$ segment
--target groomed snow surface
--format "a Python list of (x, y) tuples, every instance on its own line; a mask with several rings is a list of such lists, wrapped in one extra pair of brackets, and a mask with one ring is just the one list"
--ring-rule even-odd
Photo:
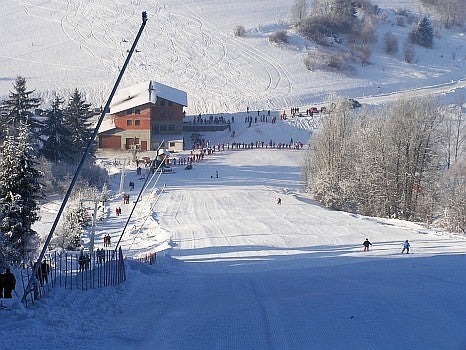
[[(177, 165), (173, 174), (165, 174), (149, 183), (121, 242), (126, 257), (127, 281), (120, 286), (81, 292), (54, 289), (32, 307), (25, 310), (16, 297), (12, 301), (12, 311), (1, 310), (1, 349), (366, 349), (465, 349), (466, 277), (464, 273), (466, 244), (464, 237), (435, 231), (409, 222), (366, 217), (328, 210), (315, 202), (304, 192), (300, 171), (305, 150), (254, 149), (221, 151), (208, 156), (189, 170)], [(236, 141), (265, 140), (306, 142), (310, 134), (280, 121), (276, 124), (258, 123), (249, 128), (239, 120), (233, 125)], [(104, 234), (110, 233), (114, 243), (121, 232), (131, 206), (123, 204), (118, 192), (121, 174), (110, 166), (112, 199), (107, 209), (105, 222), (97, 227), (96, 245), (101, 247)], [(134, 262), (131, 258), (144, 252), (162, 250), (155, 265)], [(136, 182), (136, 190), (131, 195), (131, 204), (143, 182), (136, 174), (133, 164), (125, 173), (125, 192), (131, 179)], [(222, 132), (203, 135), (213, 143), (233, 140)], [(46, 232), (56, 210), (50, 206), (39, 228)], [(401, 254), (402, 242), (407, 239), (412, 243), (411, 255)], [(373, 243), (369, 252), (362, 252), (365, 237)], [(114, 213), (116, 206), (121, 206), (123, 215), (118, 217)], [(155, 199), (165, 185), (165, 189), (156, 204)], [(283, 204), (276, 204), (279, 196)]]

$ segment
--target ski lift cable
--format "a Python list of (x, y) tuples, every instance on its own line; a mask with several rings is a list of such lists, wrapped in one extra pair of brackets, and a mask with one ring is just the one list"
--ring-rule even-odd
[(148, 218), (151, 217), (153, 210), (153, 209), (161, 196), (163, 193), (165, 188), (165, 184), (153, 203), (151, 204), (150, 211), (145, 217), (141, 225), (137, 230), (133, 239), (127, 251), (130, 251), (137, 237), (142, 230), (142, 229), (147, 221)]
[[(144, 216), (144, 212), (146, 208), (146, 204), (149, 203), (150, 203), (150, 196), (152, 196), (154, 189), (158, 182), (162, 173), (161, 171), (154, 171), (154, 172), (148, 182), (147, 180), (145, 183), (147, 182), (147, 184), (144, 188), (144, 184), (143, 186), (141, 196), (142, 197), (147, 190), (155, 175), (158, 174), (157, 178), (154, 183), (150, 191), (149, 200), (144, 202), (144, 206), (140, 209), (140, 211)], [(161, 148), (159, 147), (157, 151)], [(163, 139), (162, 144), (164, 141)], [(156, 168), (159, 169), (159, 168), (160, 167)], [(136, 202), (139, 203), (139, 201)]]
[[(154, 192), (155, 187), (157, 184), (159, 180), (162, 173), (161, 171), (154, 171), (154, 172), (150, 179), (147, 182), (147, 177), (145, 184), (147, 183), (147, 185), (143, 186), (141, 189), (141, 197), (143, 196), (150, 184), (153, 180), (154, 176), (158, 173), (157, 179), (155, 181), (150, 191), (149, 200), (144, 202), (145, 205), (141, 208), (140, 208), (139, 212), (145, 217), (144, 222), (145, 222), (148, 216), (152, 214), (153, 206), (154, 205), (150, 204), (149, 211), (148, 213), (144, 214), (146, 211), (146, 205), (151, 202), (151, 198)], [(135, 203), (139, 203), (141, 201), (136, 199)], [(161, 148), (159, 147), (157, 151)], [(159, 166), (157, 169), (161, 168)], [(165, 184), (164, 187), (165, 189)]]
[[(117, 243), (114, 250), (113, 254), (116, 254), (118, 248), (121, 242), (122, 238), (126, 231), (126, 229), (131, 219), (135, 209), (139, 201), (144, 190), (145, 190), (149, 183), (149, 179), (152, 179), (155, 175), (155, 173), (159, 171), (162, 172), (161, 167), (162, 169), (163, 163), (162, 161), (156, 169), (155, 169), (154, 173), (151, 177), (147, 176), (145, 181), (138, 194), (138, 196), (127, 219), (124, 227)], [(157, 150), (158, 151), (159, 150), (162, 144), (162, 142)]]
[[(159, 179), (161, 175), (160, 171), (159, 174), (152, 188), (151, 187), (149, 198), (144, 202), (144, 206), (139, 209), (140, 216), (144, 217), (143, 224), (140, 226), (142, 227), (144, 223), (147, 219), (152, 213), (153, 209), (152, 196), (153, 198), (154, 189), (157, 184)], [(147, 185), (143, 190), (142, 197), (146, 191), (149, 185)], [(154, 174), (148, 182), (148, 183), (152, 182), (152, 180), (156, 172), (154, 172)], [(149, 204), (149, 208), (147, 208), (147, 204)], [(136, 201), (137, 204), (140, 201)], [(157, 202), (158, 198), (156, 198)], [(136, 223), (134, 226), (136, 227)], [(165, 184), (164, 187), (165, 189)]]

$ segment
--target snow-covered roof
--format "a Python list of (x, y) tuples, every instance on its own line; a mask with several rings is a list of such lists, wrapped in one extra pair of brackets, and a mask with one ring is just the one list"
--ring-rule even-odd
[(165, 99), (184, 106), (187, 106), (187, 93), (181, 90), (153, 81), (146, 81), (139, 84), (118, 90), (114, 97), (110, 107), (110, 112), (112, 114), (148, 103), (156, 103), (158, 97)]
[(105, 117), (101, 124), (99, 128), (98, 133), (102, 133), (116, 128), (113, 117)]
[(158, 135), (161, 139), (162, 137), (165, 142), (183, 142), (183, 134), (165, 134), (161, 135)]

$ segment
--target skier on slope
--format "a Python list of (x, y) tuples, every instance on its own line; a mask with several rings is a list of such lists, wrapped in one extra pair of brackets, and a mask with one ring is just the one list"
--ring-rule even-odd
[(369, 251), (369, 246), (373, 244), (366, 238), (367, 239), (363, 242), (364, 250), (365, 251)]
[(406, 249), (407, 254), (409, 254), (410, 244), (407, 239), (404, 243), (403, 241), (403, 244), (402, 255)]

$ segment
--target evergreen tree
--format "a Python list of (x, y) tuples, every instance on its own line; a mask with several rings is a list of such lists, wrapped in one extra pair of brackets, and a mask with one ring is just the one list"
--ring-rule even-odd
[(6, 129), (8, 129), (15, 134), (17, 135), (20, 123), (27, 125), (31, 128), (32, 135), (37, 141), (40, 134), (40, 130), (42, 126), (41, 122), (34, 117), (34, 109), (40, 105), (40, 98), (31, 97), (31, 94), (35, 91), (27, 90), (26, 85), (26, 79), (20, 76), (18, 76), (13, 86), (15, 91), (10, 91), (9, 98), (3, 102), (2, 109), (2, 115), (1, 119), (3, 136), (6, 135)]
[(74, 162), (73, 149), (73, 144), (71, 138), (72, 133), (71, 132), (64, 122), (64, 114), (61, 108), (63, 101), (58, 95), (52, 105), (52, 109), (47, 112), (42, 133), (45, 139), (44, 144), (41, 150), (41, 154), (46, 158), (55, 163), (63, 162), (70, 163)]
[(434, 31), (432, 27), (431, 23), (427, 17), (424, 17), (416, 26), (413, 30), (411, 34), (411, 38), (413, 42), (423, 47), (428, 48), (432, 48), (433, 44)]
[(83, 227), (81, 223), (79, 210), (71, 209), (64, 216), (60, 231), (58, 236), (56, 240), (57, 244), (61, 247), (68, 250), (74, 250), (81, 245), (81, 236), (83, 231)]
[[(75, 153), (75, 161), (79, 160), (89, 141), (92, 135), (91, 123), (89, 120), (92, 115), (90, 108), (91, 105), (87, 103), (81, 93), (76, 89), (71, 95), (67, 106), (64, 112), (64, 122), (71, 134), (71, 140)], [(95, 152), (94, 148), (93, 152)]]
[(32, 153), (32, 148), (29, 142), (29, 125), (20, 123), (18, 130), (18, 136), (8, 135), (3, 144), (2, 159), (0, 163), (0, 220), (1, 254), (11, 263), (17, 265), (27, 262), (32, 258), (37, 246), (37, 233), (32, 229), (31, 225), (39, 219), (37, 202), (40, 196), (41, 186), (39, 180), (42, 175), (36, 168)]

